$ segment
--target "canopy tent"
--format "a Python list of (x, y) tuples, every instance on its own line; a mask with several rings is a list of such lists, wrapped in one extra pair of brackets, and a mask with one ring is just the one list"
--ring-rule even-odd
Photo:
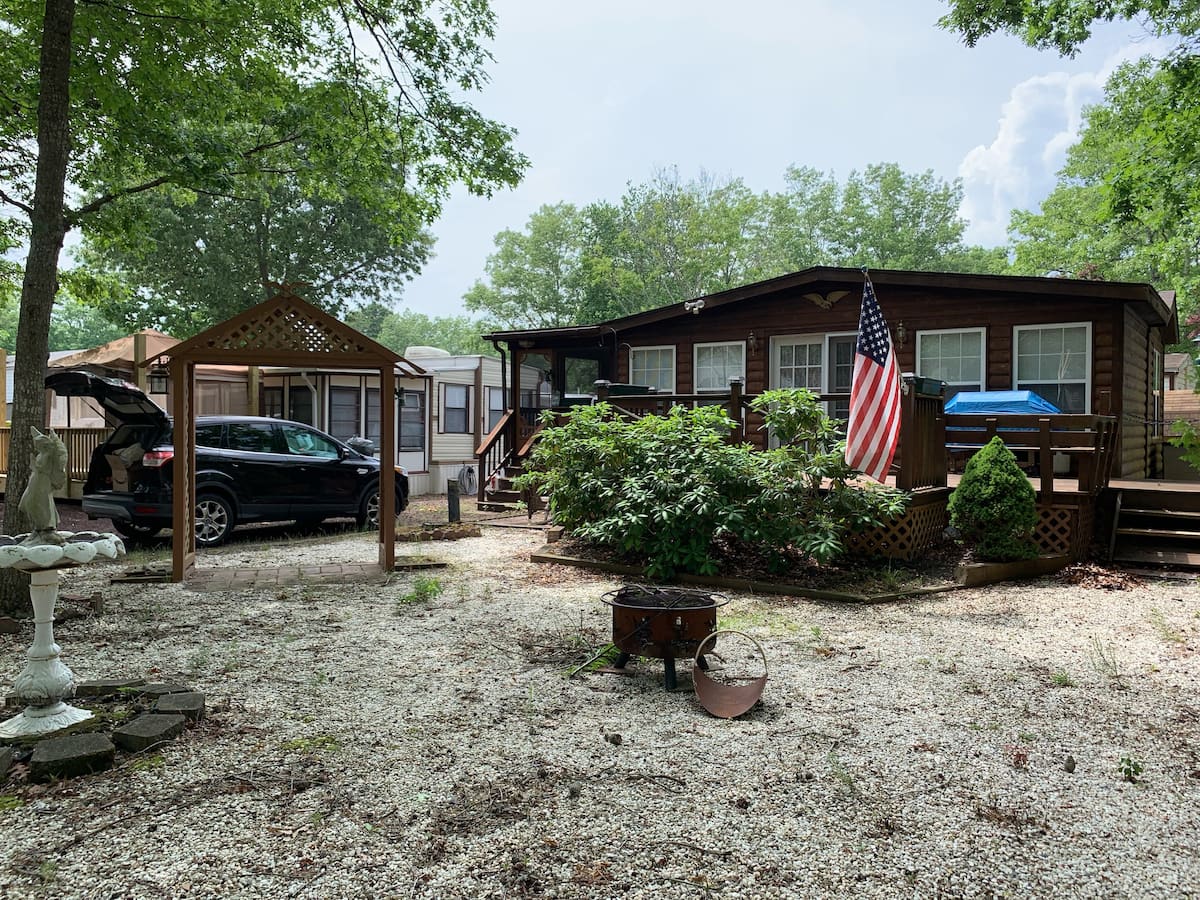
[[(135, 335), (128, 335), (97, 347), (78, 352), (53, 360), (52, 365), (57, 368), (78, 368), (91, 367), (120, 371), (132, 374), (136, 366), (142, 363), (135, 352)], [(145, 330), (137, 334), (145, 335), (145, 345), (144, 358), (151, 358), (159, 355), (179, 343), (179, 340), (167, 334), (152, 330)]]

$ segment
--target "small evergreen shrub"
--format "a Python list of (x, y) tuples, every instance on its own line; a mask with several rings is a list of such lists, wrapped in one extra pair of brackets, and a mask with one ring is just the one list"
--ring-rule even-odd
[(948, 506), (951, 525), (959, 531), (981, 560), (988, 561), (1014, 561), (1037, 557), (1038, 549), (1032, 536), (1037, 520), (1036, 493), (1017, 463), (1016, 458), (999, 437), (994, 438), (972, 457), (965, 468), (960, 484), (951, 495)]
[(608, 403), (578, 407), (568, 413), (565, 425), (545, 428), (518, 486), (548, 495), (556, 521), (574, 534), (627, 555), (644, 557), (650, 577), (668, 578), (680, 571), (710, 575), (718, 571), (713, 542), (726, 537), (764, 550), (779, 565), (786, 551), (798, 551), (823, 562), (844, 551), (843, 536), (850, 529), (866, 527), (903, 511), (907, 496), (892, 489), (850, 487), (845, 484), (856, 473), (845, 464), (841, 436), (813, 393), (805, 391), (771, 391), (753, 401), (781, 447), (764, 452), (726, 440), (735, 424), (721, 407), (674, 408), (665, 416), (648, 415), (634, 421), (619, 417)]

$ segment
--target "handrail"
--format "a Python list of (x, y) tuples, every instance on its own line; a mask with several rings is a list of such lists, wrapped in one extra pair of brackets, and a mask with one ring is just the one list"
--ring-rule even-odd
[(511, 430), (510, 425), (517, 414), (512, 410), (506, 410), (495, 425), (483, 439), (475, 453), (479, 461), (480, 477), (478, 481), (477, 499), (480, 503), (485, 500), (487, 484), (495, 477), (502, 473), (511, 461), (512, 452), (508, 439)]

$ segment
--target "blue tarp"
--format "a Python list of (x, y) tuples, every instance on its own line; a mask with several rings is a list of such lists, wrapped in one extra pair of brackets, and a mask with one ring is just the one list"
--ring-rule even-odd
[(945, 403), (945, 413), (968, 414), (1036, 414), (1041, 413), (1056, 414), (1061, 411), (1051, 403), (1032, 391), (1026, 390), (1006, 391), (959, 392)]

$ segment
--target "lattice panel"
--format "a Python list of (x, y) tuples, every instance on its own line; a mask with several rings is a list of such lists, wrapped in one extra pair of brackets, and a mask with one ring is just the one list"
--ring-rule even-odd
[(1072, 508), (1050, 507), (1039, 507), (1039, 518), (1034, 530), (1034, 538), (1042, 553), (1070, 555), (1072, 546), (1072, 538), (1076, 517), (1076, 510)]
[(1092, 538), (1095, 522), (1095, 509), (1090, 503), (1079, 507), (1038, 506), (1039, 520), (1033, 535), (1042, 553), (1050, 554), (1065, 554), (1077, 561), (1086, 557)]
[(262, 305), (254, 318), (233, 327), (227, 332), (210, 335), (204, 342), (204, 346), (213, 350), (293, 351), (315, 353), (336, 353), (357, 354), (369, 351), (359, 335), (334, 320), (324, 319), (296, 307), (295, 301), (289, 298), (277, 298), (276, 302)]
[(884, 525), (848, 535), (846, 540), (848, 553), (852, 555), (879, 555), (891, 559), (910, 561), (915, 558), (941, 535), (947, 524), (946, 500), (942, 498), (937, 502), (910, 506), (901, 517)]

